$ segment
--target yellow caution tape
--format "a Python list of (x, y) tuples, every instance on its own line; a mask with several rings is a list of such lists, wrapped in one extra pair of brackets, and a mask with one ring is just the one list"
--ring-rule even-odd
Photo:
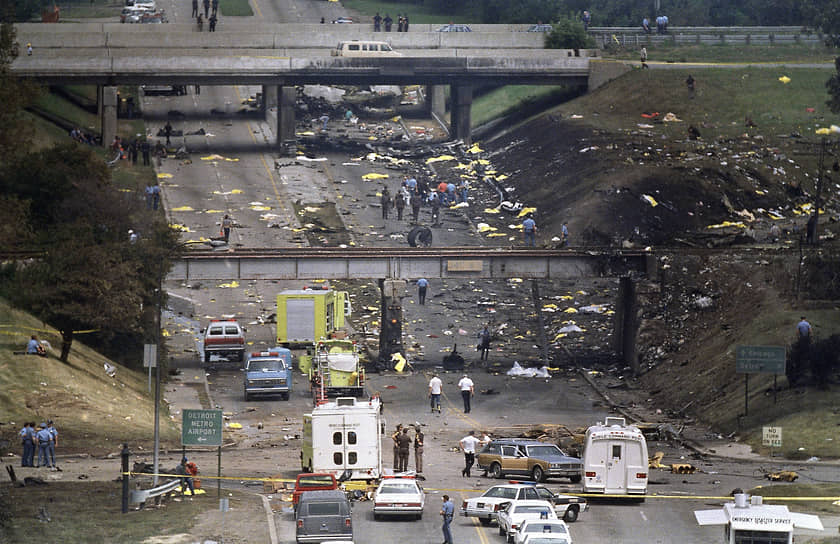
[(194, 211), (193, 207), (187, 206), (180, 206), (182, 207), (177, 207), (172, 209), (172, 211), (177, 212)]

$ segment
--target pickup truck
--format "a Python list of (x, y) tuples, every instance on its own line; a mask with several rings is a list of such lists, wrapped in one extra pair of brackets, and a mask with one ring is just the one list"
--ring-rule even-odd
[(203, 344), (204, 352), (204, 362), (209, 364), (211, 355), (218, 355), (226, 358), (235, 357), (238, 362), (244, 361), (245, 345), (244, 329), (234, 320), (212, 320), (204, 332), (204, 340)]
[(292, 387), (292, 352), (285, 348), (277, 347), (268, 351), (251, 353), (248, 357), (244, 369), (244, 397), (247, 402), (253, 395), (269, 395), (278, 394), (285, 400), (289, 400)]
[(296, 510), (301, 494), (306, 491), (325, 490), (333, 490), (338, 489), (338, 483), (333, 474), (327, 473), (302, 473), (297, 476), (293, 496), (293, 505)]

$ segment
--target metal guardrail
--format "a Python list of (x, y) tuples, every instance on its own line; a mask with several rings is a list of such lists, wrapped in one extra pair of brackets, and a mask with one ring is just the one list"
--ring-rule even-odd
[(788, 26), (778, 26), (776, 27), (669, 27), (667, 34), (659, 34), (654, 31), (646, 33), (639, 27), (592, 27), (587, 31), (595, 40), (598, 47), (606, 48), (612, 45), (637, 48), (644, 46), (658, 45), (721, 44), (766, 45), (783, 44), (817, 44), (823, 42), (824, 36), (815, 30), (804, 27)]
[[(815, 30), (800, 26), (669, 26), (668, 33), (728, 34), (735, 33), (758, 34), (818, 34)], [(591, 34), (603, 33), (644, 34), (643, 28), (639, 27), (589, 27), (587, 31)], [(655, 32), (655, 26), (652, 31)]]
[(153, 488), (144, 490), (132, 490), (130, 493), (130, 502), (133, 504), (141, 504), (141, 508), (149, 499), (153, 498), (157, 501), (159, 501), (159, 497), (174, 490), (180, 486), (180, 479), (175, 479)]

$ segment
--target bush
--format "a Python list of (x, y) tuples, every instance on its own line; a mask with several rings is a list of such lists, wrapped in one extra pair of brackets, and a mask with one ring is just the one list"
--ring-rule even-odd
[(587, 35), (582, 23), (573, 21), (568, 19), (562, 19), (553, 25), (553, 31), (548, 34), (546, 38), (546, 48), (563, 49), (584, 49), (594, 47), (594, 41), (591, 37)]

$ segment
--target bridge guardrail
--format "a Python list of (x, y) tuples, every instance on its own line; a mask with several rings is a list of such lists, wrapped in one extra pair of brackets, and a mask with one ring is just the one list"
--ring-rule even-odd
[(155, 503), (158, 504), (160, 500), (160, 497), (174, 490), (180, 486), (180, 479), (175, 479), (153, 488), (144, 490), (132, 490), (130, 493), (130, 502), (133, 504), (140, 504), (142, 508), (149, 499), (155, 499)]

